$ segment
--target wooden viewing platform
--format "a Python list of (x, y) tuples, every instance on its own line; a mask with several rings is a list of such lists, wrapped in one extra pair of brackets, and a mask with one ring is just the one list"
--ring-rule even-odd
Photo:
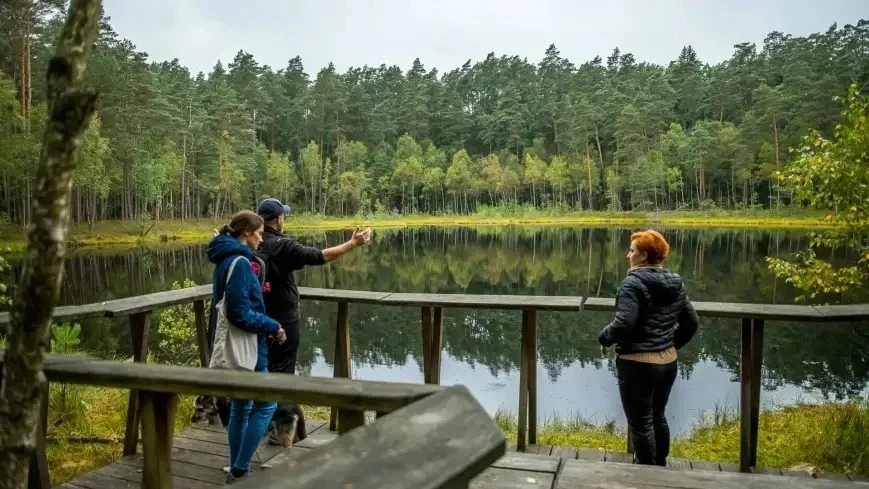
[[(418, 407), (425, 401), (436, 397), (440, 407), (453, 398), (476, 405), (471, 410), (490, 436), (502, 435), (487, 414), (480, 418), (475, 401), (463, 387), (444, 388), (439, 386), (445, 308), (501, 309), (521, 311), (521, 327), (518, 439), (515, 450), (525, 453), (542, 450), (537, 445), (537, 341), (537, 311), (553, 311), (581, 314), (585, 311), (613, 311), (615, 300), (595, 297), (444, 294), (417, 294), (300, 288), (302, 299), (337, 302), (334, 379), (257, 374), (244, 378), (222, 372), (216, 378), (210, 370), (183, 368), (184, 374), (173, 371), (168, 379), (167, 366), (146, 365), (152, 314), (157, 309), (192, 303), (201, 365), (208, 365), (206, 300), (211, 298), (211, 285), (206, 285), (78, 306), (57, 307), (54, 312), (55, 321), (80, 321), (99, 317), (129, 318), (134, 363), (92, 362), (72, 362), (66, 357), (52, 356), (45, 369), (49, 382), (65, 382), (130, 389), (124, 444), (124, 457), (134, 456), (138, 449), (141, 425), (142, 443), (169, 458), (171, 433), (154, 432), (156, 415), (169, 416), (176, 394), (210, 394), (333, 407), (327, 430), (350, 434), (386, 423), (393, 415), (365, 427), (363, 411), (374, 411), (380, 416), (393, 411)], [(781, 484), (782, 470), (756, 468), (764, 321), (839, 322), (869, 320), (869, 305), (816, 306), (693, 302), (700, 317), (741, 318), (740, 418), (741, 422), (739, 472), (777, 472)], [(350, 303), (420, 308), (424, 385), (350, 381)], [(444, 458), (454, 464), (476, 474), (498, 460), (498, 442), (488, 446), (483, 438), (475, 453), (470, 446)], [(50, 488), (43, 444), (37, 448), (36, 465), (39, 469), (31, 488)], [(461, 481), (468, 474), (451, 474), (440, 464), (431, 466), (431, 481)], [(451, 427), (443, 433), (454, 433), (455, 441), (467, 442), (473, 431)], [(171, 477), (144, 483), (147, 488), (169, 488)], [(165, 477), (168, 460), (161, 455), (155, 474)], [(9, 320), (8, 314), (0, 313), (0, 334)], [(424, 460), (444, 456), (444, 452), (428, 453)], [(372, 448), (362, 442), (355, 450), (366, 452)], [(310, 480), (324, 482), (329, 476), (320, 474)], [(558, 470), (570, 468), (571, 462), (560, 463)], [(305, 454), (304, 445), (292, 454)], [(549, 453), (564, 454), (560, 446)], [(156, 442), (164, 443), (159, 450), (153, 447)], [(411, 487), (443, 487), (423, 484)], [(767, 487), (742, 484), (737, 487)], [(43, 421), (48, 411), (43, 406)], [(312, 462), (320, 459), (311, 453)], [(627, 453), (632, 451), (628, 438)], [(653, 470), (644, 466), (635, 470)], [(372, 391), (358, 391), (364, 386)]]
[[(653, 469), (654, 475), (636, 475), (637, 466), (627, 466), (630, 454), (601, 450), (531, 445), (525, 453), (510, 451), (472, 479), (469, 487), (473, 489), (575, 489), (581, 487), (621, 487), (615, 483), (640, 477), (647, 487), (678, 488), (710, 487), (710, 482), (723, 489), (734, 487), (771, 487), (772, 483), (805, 483), (810, 476), (805, 472), (792, 471), (785, 474), (789, 479), (766, 478), (762, 480), (744, 475), (734, 479), (732, 475), (738, 469), (736, 465), (671, 459), (669, 469)], [(224, 468), (228, 457), (227, 434), (220, 426), (202, 425), (190, 428), (177, 435), (172, 455), (173, 471), (172, 481), (174, 489), (212, 489), (223, 486), (225, 478)], [(55, 489), (123, 489), (139, 487), (142, 479), (143, 456), (133, 455), (122, 458), (113, 464), (83, 475), (74, 480), (59, 485)], [(338, 438), (337, 434), (328, 430), (326, 421), (309, 421), (310, 430), (307, 438), (288, 449), (263, 444), (257, 454), (261, 459), (253, 464), (254, 470), (279, 469)], [(798, 487), (849, 488), (857, 489), (864, 484), (842, 484), (852, 480), (844, 475), (824, 475), (820, 477), (841, 483), (803, 486)], [(594, 473), (614, 477), (605, 479), (607, 485), (595, 485)], [(711, 471), (712, 474), (685, 474), (676, 471)], [(598, 466), (599, 461), (617, 465), (611, 468)], [(292, 487), (292, 474), (288, 474), (286, 487)], [(765, 474), (783, 475), (781, 471), (764, 471)], [(577, 465), (577, 461), (591, 463)]]

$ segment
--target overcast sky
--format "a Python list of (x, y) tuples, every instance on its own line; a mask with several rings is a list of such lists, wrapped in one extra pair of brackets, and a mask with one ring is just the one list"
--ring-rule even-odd
[(713, 64), (729, 57), (734, 44), (747, 41), (761, 45), (767, 33), (776, 30), (798, 36), (826, 30), (832, 23), (855, 24), (861, 18), (869, 18), (869, 0), (538, 0), (214, 0), (104, 0), (105, 9), (117, 34), (130, 40), (155, 61), (178, 59), (195, 74), (199, 71), (209, 72), (219, 58), (226, 65), (241, 48), (253, 54), (258, 61), (279, 70), (295, 55), (301, 56), (307, 72), (312, 75), (332, 61), (341, 73), (351, 66), (397, 64), (406, 70), (418, 56), (428, 70), (435, 66), (441, 73), (462, 65), (466, 60), (481, 60), (489, 53), (517, 55), (537, 64), (550, 43), (555, 43), (563, 55), (577, 64), (599, 55), (604, 58), (616, 47), (634, 54), (637, 60), (665, 64), (677, 56), (682, 46), (692, 44), (702, 60)]

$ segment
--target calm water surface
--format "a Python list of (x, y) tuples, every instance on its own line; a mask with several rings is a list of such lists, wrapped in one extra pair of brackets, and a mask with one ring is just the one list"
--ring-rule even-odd
[[(302, 286), (397, 292), (613, 296), (628, 267), (624, 256), (629, 243), (630, 229), (544, 228), (478, 228), (433, 228), (378, 232), (371, 245), (327, 266), (307, 269), (297, 275)], [(869, 324), (824, 324), (769, 322), (765, 335), (762, 403), (777, 405), (828, 398), (840, 398), (869, 395)], [(766, 271), (765, 256), (790, 256), (806, 245), (806, 235), (798, 231), (729, 230), (663, 230), (673, 246), (667, 266), (684, 277), (692, 300), (793, 304), (794, 290)], [(538, 313), (538, 385), (540, 415), (581, 415), (596, 421), (614, 420), (624, 426), (614, 374), (613, 358), (602, 357), (596, 340), (599, 329), (611, 319), (610, 313), (542, 313)], [(446, 309), (441, 383), (466, 385), (491, 413), (500, 408), (517, 411), (520, 312)], [(210, 283), (212, 267), (204, 254), (204, 244), (76, 253), (67, 261), (61, 303), (80, 304), (164, 290), (187, 278), (201, 284)], [(667, 410), (675, 430), (687, 431), (703, 412), (738, 406), (739, 320), (702, 319), (699, 335), (680, 354), (680, 375)], [(353, 378), (375, 380), (422, 382), (419, 310), (414, 308), (350, 305)], [(306, 300), (301, 307), (304, 319), (300, 359), (301, 371), (314, 376), (331, 376), (336, 304)], [(81, 347), (106, 355), (130, 353), (127, 322), (100, 319), (84, 322)], [(321, 247), (348, 239), (349, 233), (333, 232), (300, 237), (301, 241)], [(152, 334), (152, 350), (159, 350), (159, 335)]]

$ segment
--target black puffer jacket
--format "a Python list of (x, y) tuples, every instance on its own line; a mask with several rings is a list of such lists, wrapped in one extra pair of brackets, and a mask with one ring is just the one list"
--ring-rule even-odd
[(599, 341), (602, 346), (616, 345), (615, 349), (618, 354), (661, 351), (674, 345), (678, 350), (692, 339), (699, 326), (699, 318), (687, 296), (683, 281), (679, 275), (662, 268), (637, 268), (629, 273), (620, 285), (616, 299), (614, 320), (601, 331)]

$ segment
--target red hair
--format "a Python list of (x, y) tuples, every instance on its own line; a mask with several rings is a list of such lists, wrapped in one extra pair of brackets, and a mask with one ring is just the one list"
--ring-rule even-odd
[(635, 245), (637, 252), (643, 252), (647, 254), (647, 262), (651, 265), (656, 265), (661, 263), (667, 258), (670, 248), (668, 243), (664, 237), (658, 232), (653, 230), (634, 232), (631, 236), (631, 242), (636, 241)]

